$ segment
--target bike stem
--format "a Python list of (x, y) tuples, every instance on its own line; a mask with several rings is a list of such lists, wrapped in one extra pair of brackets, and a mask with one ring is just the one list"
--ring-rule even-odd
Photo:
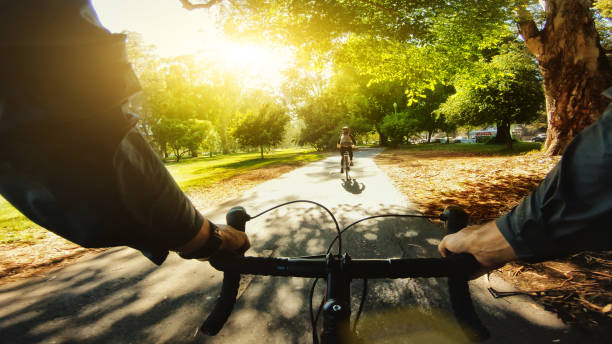
[(323, 331), (321, 335), (321, 344), (327, 344), (346, 343), (351, 342), (350, 319), (351, 312), (350, 297), (350, 285), (351, 279), (345, 271), (345, 267), (352, 261), (350, 257), (346, 252), (342, 257), (328, 253), (326, 257), (326, 262), (328, 270), (326, 302), (323, 309)]

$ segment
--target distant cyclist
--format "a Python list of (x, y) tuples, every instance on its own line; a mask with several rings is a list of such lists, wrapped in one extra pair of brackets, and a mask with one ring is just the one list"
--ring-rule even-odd
[[(343, 156), (344, 152), (348, 151), (350, 159), (350, 166), (353, 166), (353, 149), (355, 148), (356, 142), (354, 136), (350, 133), (350, 129), (346, 126), (342, 128), (342, 133), (337, 142), (337, 148), (340, 149), (340, 153), (341, 157)], [(341, 159), (341, 169), (340, 173), (343, 173), (344, 171), (342, 163), (342, 158)]]

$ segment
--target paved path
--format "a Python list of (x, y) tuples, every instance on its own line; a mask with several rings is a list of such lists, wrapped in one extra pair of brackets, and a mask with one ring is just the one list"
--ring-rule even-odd
[[(261, 277), (243, 278), (246, 287), (229, 322), (217, 337), (209, 338), (194, 336), (195, 330), (212, 307), (220, 288), (221, 274), (205, 263), (181, 260), (173, 254), (161, 267), (156, 267), (137, 252), (126, 248), (117, 248), (81, 260), (44, 278), (36, 278), (0, 287), (0, 343), (309, 343), (311, 339), (307, 299), (310, 280)], [(252, 215), (281, 202), (298, 199), (309, 199), (328, 205), (343, 226), (365, 216), (392, 212), (412, 213), (410, 205), (372, 161), (372, 157), (379, 151), (372, 149), (357, 152), (352, 175), (356, 179), (349, 183), (342, 181), (339, 172), (339, 157), (335, 156), (306, 166), (258, 186), (234, 200), (204, 212), (216, 222), (224, 223), (224, 213), (232, 206), (243, 204)], [(359, 330), (367, 342), (386, 343), (455, 343), (464, 341), (449, 311), (445, 279), (370, 281), (368, 298)], [(325, 212), (311, 205), (297, 204), (282, 208), (249, 222), (247, 227), (253, 246), (248, 255), (298, 256), (323, 253), (334, 234), (334, 227)], [(556, 317), (524, 297), (495, 300), (485, 291), (483, 279), (472, 282), (472, 289), (479, 313), (494, 335), (490, 343), (573, 343), (593, 341), (565, 328)], [(344, 237), (344, 244), (354, 257), (437, 257), (436, 246), (443, 233), (440, 226), (423, 220), (387, 219), (362, 222)], [(357, 309), (362, 284), (357, 280), (353, 285), (353, 309)], [(323, 292), (321, 288), (316, 291), (315, 303), (319, 300)], [(502, 281), (494, 281), (496, 287), (502, 288)]]

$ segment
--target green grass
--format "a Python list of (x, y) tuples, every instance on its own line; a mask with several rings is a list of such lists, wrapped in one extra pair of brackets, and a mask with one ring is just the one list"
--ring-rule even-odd
[(9, 243), (32, 242), (37, 241), (45, 236), (45, 230), (33, 223), (24, 216), (9, 203), (5, 199), (0, 196), (0, 244)]
[[(211, 185), (221, 180), (249, 171), (265, 167), (314, 161), (324, 158), (324, 154), (307, 149), (285, 149), (271, 152), (265, 155), (265, 159), (261, 161), (259, 153), (245, 153), (196, 158), (174, 163), (168, 163), (167, 168), (183, 190), (187, 190), (198, 187)], [(0, 244), (34, 242), (45, 237), (45, 230), (30, 221), (0, 196)]]
[(326, 156), (313, 150), (301, 149), (286, 149), (284, 150), (275, 151), (265, 155), (265, 159), (260, 159), (260, 153), (235, 154), (187, 160), (183, 162), (166, 164), (168, 169), (179, 185), (184, 191), (194, 187), (209, 186), (219, 181), (248, 171), (266, 167), (287, 164), (291, 164), (314, 161)]
[(538, 151), (542, 148), (542, 143), (534, 142), (514, 142), (512, 150), (508, 150), (506, 145), (489, 144), (479, 143), (470, 144), (462, 143), (446, 144), (442, 143), (428, 144), (402, 145), (398, 147), (400, 149), (422, 151), (447, 151), (471, 153), (485, 155), (500, 155), (504, 156), (511, 155), (518, 155), (533, 151)]

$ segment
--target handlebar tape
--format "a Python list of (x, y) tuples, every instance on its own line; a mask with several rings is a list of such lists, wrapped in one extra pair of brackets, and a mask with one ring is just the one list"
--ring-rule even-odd
[[(456, 274), (448, 278), (448, 284), (451, 304), (454, 314), (466, 336), (473, 342), (483, 341), (490, 337), (488, 329), (483, 325), (474, 308), (469, 291), (468, 276), (477, 271), (482, 267), (471, 254), (462, 253), (452, 255), (450, 259), (455, 260), (460, 269), (457, 269)], [(446, 229), (449, 234), (454, 233), (467, 226), (469, 215), (459, 207), (453, 206), (449, 206), (444, 211), (442, 216), (446, 221)]]
[[(240, 274), (228, 272), (225, 272), (220, 295), (212, 311), (204, 322), (200, 328), (201, 332), (207, 335), (213, 336), (217, 334), (223, 327), (233, 310), (238, 292), (240, 279)], [(243, 207), (233, 207), (226, 215), (226, 220), (227, 224), (240, 231), (245, 231), (245, 224), (250, 218)]]

